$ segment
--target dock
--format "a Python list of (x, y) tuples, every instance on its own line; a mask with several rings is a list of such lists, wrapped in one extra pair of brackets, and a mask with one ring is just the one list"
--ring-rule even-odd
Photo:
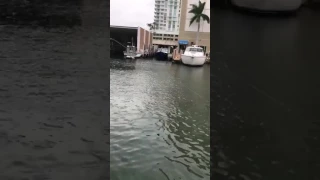
[(173, 62), (175, 62), (180, 63), (181, 61), (181, 55), (183, 52), (184, 51), (180, 50), (180, 53), (178, 49), (174, 49), (172, 54), (172, 58)]

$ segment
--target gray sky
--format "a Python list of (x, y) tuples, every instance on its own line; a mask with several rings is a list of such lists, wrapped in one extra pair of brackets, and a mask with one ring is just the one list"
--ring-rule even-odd
[(110, 0), (110, 25), (127, 26), (137, 27), (138, 26), (145, 28), (147, 28), (147, 23), (152, 23), (154, 20), (154, 5), (155, 1), (153, 0)]

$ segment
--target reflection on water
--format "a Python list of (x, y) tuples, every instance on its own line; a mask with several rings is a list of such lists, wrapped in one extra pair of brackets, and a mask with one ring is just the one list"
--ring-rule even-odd
[(113, 59), (110, 64), (110, 68), (116, 70), (135, 70), (135, 66), (136, 60), (128, 59), (123, 59), (117, 58), (119, 59)]
[[(182, 179), (186, 180), (201, 179), (210, 179), (210, 139), (209, 134), (210, 130), (209, 81), (209, 66), (198, 68), (188, 67), (181, 65), (172, 64), (169, 62), (161, 62), (143, 59), (132, 62), (116, 60), (111, 61), (110, 78), (110, 114), (111, 120), (110, 124), (111, 142), (111, 177), (113, 180), (132, 179), (153, 179), (157, 180), (170, 179)], [(135, 67), (129, 69), (125, 67)]]

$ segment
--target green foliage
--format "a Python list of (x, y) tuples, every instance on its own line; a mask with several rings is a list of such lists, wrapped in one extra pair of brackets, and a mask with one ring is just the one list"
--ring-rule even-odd
[(210, 18), (203, 12), (206, 4), (206, 2), (201, 3), (201, 2), (200, 0), (198, 5), (194, 4), (191, 4), (192, 8), (192, 9), (188, 12), (193, 14), (193, 16), (190, 21), (190, 25), (188, 26), (190, 26), (195, 22), (200, 23), (201, 20), (206, 21), (209, 25), (210, 23)]

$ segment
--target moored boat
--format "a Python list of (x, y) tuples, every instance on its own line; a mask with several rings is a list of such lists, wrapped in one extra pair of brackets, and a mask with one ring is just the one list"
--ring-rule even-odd
[(135, 55), (136, 58), (141, 58), (142, 56), (142, 54), (140, 53), (136, 53), (136, 57)]
[(187, 65), (194, 66), (203, 66), (206, 61), (206, 54), (205, 56), (203, 48), (200, 47), (196, 45), (192, 45), (192, 46), (187, 47), (185, 51), (181, 56), (182, 63)]
[(253, 11), (266, 12), (291, 12), (296, 11), (300, 8), (304, 1), (304, 0), (257, 0), (231, 0), (231, 4), (237, 7)]
[(156, 51), (155, 56), (156, 60), (168, 60), (168, 49), (166, 48), (159, 48), (157, 52)]
[(136, 51), (136, 47), (134, 46), (127, 46), (126, 52), (125, 50), (124, 53), (124, 57), (128, 59), (135, 59), (137, 55)]

